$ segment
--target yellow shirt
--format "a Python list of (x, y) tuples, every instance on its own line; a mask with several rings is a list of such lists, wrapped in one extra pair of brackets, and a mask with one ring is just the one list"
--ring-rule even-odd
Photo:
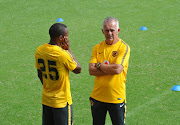
[(124, 67), (122, 72), (119, 74), (113, 75), (95, 76), (94, 85), (93, 92), (92, 90), (91, 97), (99, 101), (109, 103), (121, 103), (125, 101), (126, 103), (126, 76), (128, 67), (128, 63), (130, 55), (130, 48), (124, 41), (120, 39), (116, 44), (111, 45), (107, 45), (105, 41), (101, 42), (101, 43), (96, 45), (93, 49), (92, 55), (90, 63), (98, 63), (98, 62), (106, 64), (111, 64), (115, 63), (116, 64), (120, 64)]
[(69, 105), (73, 104), (72, 103), (72, 101), (70, 89), (69, 72), (70, 71), (74, 70), (76, 67), (77, 66), (75, 61), (74, 61), (72, 56), (68, 51), (64, 50), (58, 46), (54, 45), (51, 45), (46, 43), (46, 44), (43, 45), (37, 48), (35, 55), (36, 62), (35, 63), (36, 68), (41, 70), (43, 75), (43, 85), (42, 100), (42, 104), (52, 107), (57, 108), (62, 108), (66, 106), (68, 102)]

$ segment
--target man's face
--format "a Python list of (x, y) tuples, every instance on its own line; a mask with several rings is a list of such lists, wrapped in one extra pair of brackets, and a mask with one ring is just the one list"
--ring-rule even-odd
[(105, 36), (106, 42), (108, 44), (112, 44), (114, 40), (117, 40), (118, 38), (118, 34), (120, 30), (121, 29), (117, 29), (117, 25), (115, 21), (110, 21), (112, 22), (106, 22), (103, 27), (102, 31)]
[(57, 38), (59, 38), (59, 44), (63, 49), (67, 50), (69, 45), (69, 38), (68, 37), (69, 33), (68, 28), (65, 28), (65, 34), (63, 36), (61, 35)]

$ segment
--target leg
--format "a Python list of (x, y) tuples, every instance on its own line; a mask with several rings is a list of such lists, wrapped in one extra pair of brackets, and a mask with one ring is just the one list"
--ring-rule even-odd
[(92, 98), (90, 98), (91, 105), (91, 109), (93, 120), (93, 125), (105, 125), (105, 121), (107, 110), (105, 104), (105, 103), (98, 101)]
[(67, 104), (67, 106), (63, 108), (53, 108), (54, 119), (55, 125), (72, 125), (73, 123), (73, 112), (72, 105)]
[(43, 114), (42, 118), (43, 116), (42, 121), (42, 125), (53, 125), (54, 124), (54, 120), (53, 115), (52, 108), (48, 106), (44, 105), (43, 106)]
[(112, 122), (113, 125), (125, 125), (125, 111), (126, 113), (125, 108), (125, 103), (122, 103), (118, 104), (109, 104), (108, 109)]

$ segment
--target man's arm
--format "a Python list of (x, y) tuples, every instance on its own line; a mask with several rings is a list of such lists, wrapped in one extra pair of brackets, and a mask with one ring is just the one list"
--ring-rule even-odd
[(43, 86), (43, 82), (42, 73), (40, 69), (37, 69), (38, 75), (39, 78)]
[(89, 66), (89, 73), (90, 75), (99, 76), (107, 75), (108, 74), (104, 74), (106, 73), (102, 71), (98, 69), (97, 70), (96, 63), (90, 63)]
[(77, 67), (72, 71), (76, 74), (82, 73), (81, 72), (81, 65), (80, 64), (73, 54), (70, 48), (68, 50), (71, 55), (72, 55), (74, 60), (77, 64)]
[(97, 68), (97, 64), (93, 63), (90, 63), (89, 66), (89, 74), (92, 75), (96, 76), (111, 75), (120, 74), (123, 70), (123, 66), (119, 64), (113, 64), (109, 65), (103, 64), (100, 65), (100, 69)]
[(120, 74), (123, 70), (124, 67), (120, 64), (111, 64), (109, 65), (103, 64), (100, 65), (100, 70), (104, 72), (106, 74), (111, 75)]
[[(77, 64), (77, 66), (72, 72), (76, 74), (82, 73), (81, 72), (81, 65), (80, 64), (73, 54), (70, 48), (70, 45), (68, 37), (63, 36), (65, 37), (63, 39), (63, 44), (61, 44), (61, 47), (64, 49), (69, 51), (69, 52), (72, 56), (74, 60)], [(62, 47), (62, 45), (63, 45), (63, 46)]]

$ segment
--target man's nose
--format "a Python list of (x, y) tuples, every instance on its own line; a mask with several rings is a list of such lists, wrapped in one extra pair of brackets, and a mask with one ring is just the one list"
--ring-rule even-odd
[(112, 34), (112, 31), (108, 30), (107, 33), (108, 34)]

